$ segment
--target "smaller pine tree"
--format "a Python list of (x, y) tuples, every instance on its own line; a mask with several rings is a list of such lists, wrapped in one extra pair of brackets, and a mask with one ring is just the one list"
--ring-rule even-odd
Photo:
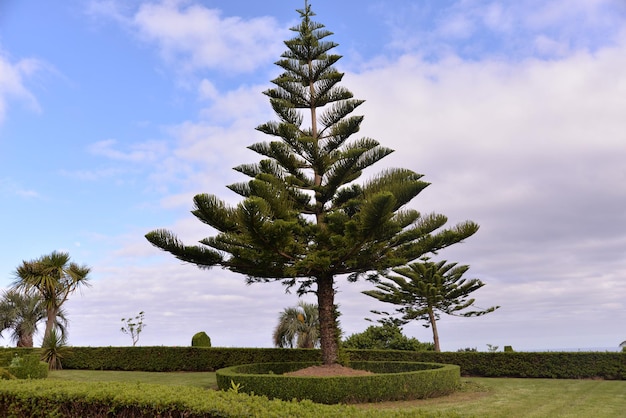
[[(472, 317), (485, 315), (499, 308), (499, 306), (469, 311), (465, 310), (474, 307), (475, 299), (468, 297), (471, 293), (483, 287), (484, 283), (478, 279), (467, 279), (463, 277), (469, 266), (459, 266), (455, 263), (446, 264), (446, 260), (435, 263), (424, 257), (420, 262), (412, 263), (407, 266), (393, 269), (397, 275), (386, 275), (387, 280), (381, 282), (376, 286), (376, 290), (364, 291), (363, 293), (379, 300), (400, 306), (395, 311), (402, 315), (401, 323), (407, 323), (413, 320), (420, 320), (425, 321), (424, 326), (432, 328), (435, 351), (440, 351), (439, 335), (436, 323), (442, 313), (454, 316)], [(376, 311), (372, 313), (382, 313)]]

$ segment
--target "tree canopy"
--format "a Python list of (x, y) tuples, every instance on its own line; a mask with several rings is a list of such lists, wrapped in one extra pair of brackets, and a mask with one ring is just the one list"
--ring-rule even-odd
[(428, 351), (433, 350), (433, 344), (421, 342), (415, 338), (409, 338), (402, 333), (402, 328), (393, 322), (389, 321), (378, 325), (369, 326), (364, 332), (352, 334), (341, 343), (344, 348), (361, 349), (394, 350), (419, 351)]
[(287, 49), (275, 64), (284, 71), (272, 81), (274, 86), (264, 92), (278, 119), (258, 126), (257, 130), (272, 137), (272, 141), (253, 144), (249, 148), (262, 156), (258, 163), (239, 165), (235, 170), (248, 177), (248, 181), (227, 186), (244, 200), (232, 207), (214, 195), (200, 194), (195, 196), (193, 215), (218, 231), (217, 235), (205, 238), (195, 245), (186, 245), (172, 232), (160, 228), (145, 235), (152, 244), (182, 260), (204, 268), (219, 266), (244, 275), (248, 283), (280, 281), (288, 288), (296, 286), (299, 294), (314, 292), (318, 300), (322, 355), (325, 365), (337, 362), (338, 343), (334, 305), (336, 275), (346, 275), (353, 281), (361, 277), (374, 278), (380, 273), (461, 241), (477, 232), (478, 224), (468, 221), (443, 230), (448, 218), (439, 214), (422, 214), (406, 205), (428, 185), (419, 174), (404, 168), (389, 168), (357, 184), (365, 170), (393, 152), (369, 137), (351, 138), (359, 131), (363, 116), (351, 114), (364, 102), (353, 98), (353, 93), (340, 85), (344, 75), (334, 67), (342, 56), (330, 52), (338, 45), (327, 38), (333, 34), (320, 23), (314, 21), (310, 5), (305, 0), (305, 8), (298, 10), (301, 22), (291, 29), (296, 36), (285, 42)]

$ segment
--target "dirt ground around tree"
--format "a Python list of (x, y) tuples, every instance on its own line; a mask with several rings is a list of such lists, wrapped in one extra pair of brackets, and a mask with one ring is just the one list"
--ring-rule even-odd
[(313, 366), (283, 374), (289, 376), (316, 377), (345, 376), (362, 376), (375, 374), (369, 371), (354, 369), (342, 366), (338, 364), (330, 365)]

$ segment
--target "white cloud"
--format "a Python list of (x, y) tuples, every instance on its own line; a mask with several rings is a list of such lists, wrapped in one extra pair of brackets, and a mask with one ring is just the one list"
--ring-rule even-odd
[(260, 17), (247, 20), (237, 17), (223, 17), (218, 9), (212, 9), (196, 4), (187, 5), (176, 1), (167, 1), (158, 3), (143, 3), (133, 17), (133, 25), (145, 41), (156, 43), (166, 59), (186, 70), (204, 69), (208, 68), (239, 72), (250, 72), (260, 65), (264, 65), (278, 55), (282, 47), (281, 36), (286, 30), (279, 27), (275, 19), (268, 17)]
[(105, 16), (110, 19), (122, 24), (130, 24), (129, 20), (127, 16), (130, 12), (128, 9), (128, 3), (124, 3), (114, 0), (90, 0), (85, 7), (85, 13), (89, 16), (97, 18), (101, 16)]
[[(534, 55), (538, 51), (558, 58), (564, 55), (564, 49), (595, 51), (610, 42), (617, 42), (622, 33), (626, 7), (621, 0), (557, 0), (553, 1), (533, 0), (523, 0), (512, 2), (485, 0), (464, 0), (453, 2), (447, 7), (430, 7), (427, 0), (421, 9), (408, 6), (395, 8), (385, 11), (394, 37), (390, 45), (402, 51), (418, 51), (426, 56), (441, 57), (451, 54), (473, 57), (489, 55), (496, 56), (506, 56), (519, 59)], [(431, 8), (438, 12), (432, 14)]]
[[(214, 100), (209, 107), (202, 110), (200, 115), (202, 119), (221, 124), (234, 121), (239, 125), (252, 124), (266, 122), (261, 118), (264, 116), (271, 117), (271, 109), (268, 98), (261, 93), (269, 87), (265, 85), (254, 85), (252, 86), (241, 86), (237, 89), (231, 90), (213, 98)], [(252, 129), (257, 125), (248, 125), (248, 129)], [(202, 85), (207, 88), (205, 84)]]
[(200, 98), (205, 99), (213, 100), (219, 98), (219, 92), (213, 83), (209, 80), (203, 79), (200, 84), (199, 89), (199, 94)]
[(165, 154), (167, 150), (166, 144), (161, 141), (148, 141), (140, 143), (135, 143), (130, 145), (130, 151), (126, 152), (114, 148), (118, 145), (118, 141), (114, 139), (109, 139), (92, 143), (87, 150), (92, 154), (104, 156), (114, 160), (119, 160), (137, 163), (147, 163), (155, 161), (159, 157)]
[(176, 184), (181, 191), (165, 197), (161, 203), (166, 207), (174, 207), (182, 204), (191, 205), (191, 200), (184, 202), (188, 197), (200, 192), (219, 193), (227, 192), (233, 197), (237, 196), (227, 190), (225, 185), (246, 180), (243, 176), (231, 169), (240, 164), (258, 161), (257, 155), (245, 148), (253, 143), (269, 139), (254, 130), (256, 126), (272, 118), (271, 108), (266, 99), (261, 93), (265, 88), (258, 86), (244, 86), (215, 97), (208, 106), (200, 111), (200, 119), (195, 121), (189, 120), (167, 128), (167, 132), (172, 138), (173, 145), (167, 155), (156, 163), (149, 180), (163, 191), (168, 190), (170, 185)]
[(513, 28), (513, 17), (510, 12), (510, 9), (505, 8), (502, 3), (493, 2), (484, 8), (484, 14), (482, 15), (482, 19), (485, 25), (490, 29), (497, 32), (501, 32), (505, 33), (510, 32)]
[(149, 180), (158, 188), (166, 190), (175, 185), (180, 192), (176, 194), (185, 195), (190, 189), (196, 192), (213, 190), (219, 185), (224, 185), (233, 180), (234, 172), (230, 168), (241, 163), (242, 154), (246, 154), (245, 146), (248, 145), (252, 130), (250, 126), (242, 127), (239, 123), (223, 126), (203, 121), (197, 122), (187, 121), (168, 129), (174, 140), (174, 144), (169, 154), (154, 165)]
[(137, 174), (146, 170), (153, 170), (153, 164), (161, 160), (167, 156), (169, 151), (167, 143), (163, 141), (149, 140), (142, 142), (131, 143), (127, 145), (119, 143), (116, 139), (107, 139), (92, 143), (87, 147), (87, 151), (91, 154), (109, 159), (115, 165), (107, 165), (100, 167), (93, 167), (89, 169), (78, 170), (74, 169), (60, 169), (60, 174), (66, 177), (73, 178), (84, 181), (96, 181), (104, 179), (114, 179), (121, 184), (129, 181), (130, 176), (136, 177)]
[[(295, 303), (295, 296), (282, 293), (279, 285), (246, 286), (242, 277), (218, 269), (210, 270), (201, 270), (189, 265), (183, 265), (163, 255), (164, 262), (150, 268), (133, 265), (121, 269), (117, 263), (113, 266), (101, 265), (94, 266), (99, 276), (94, 278), (92, 288), (85, 290), (84, 296), (73, 295), (67, 304), (67, 309), (72, 320), (70, 330), (70, 343), (74, 345), (94, 345), (93, 341), (106, 341), (112, 345), (130, 345), (130, 339), (119, 331), (121, 318), (136, 314), (141, 310), (145, 311), (145, 322), (147, 326), (139, 341), (139, 345), (190, 345), (192, 335), (200, 331), (208, 332), (214, 346), (270, 346), (272, 329), (277, 315), (283, 307)], [(72, 316), (72, 312), (80, 312), (81, 316)]]
[(569, 42), (560, 42), (549, 37), (544, 35), (540, 35), (534, 38), (534, 47), (537, 52), (540, 56), (554, 56), (558, 57), (565, 56), (569, 51)]
[[(411, 158), (426, 150), (451, 157), (470, 152), (467, 157), (496, 162), (510, 156), (514, 160), (498, 166), (504, 169), (522, 166), (531, 158), (539, 164), (545, 159), (563, 165), (556, 152), (571, 159), (572, 154), (583, 158), (586, 153), (622, 152), (624, 122), (620, 114), (625, 105), (626, 79), (620, 69), (624, 64), (623, 49), (614, 48), (595, 54), (578, 54), (559, 61), (528, 60), (520, 64), (495, 61), (466, 62), (453, 58), (433, 64), (408, 56), (389, 67), (346, 77), (346, 83), (354, 85), (355, 96), (368, 99), (362, 110), (367, 116), (363, 127), (377, 129), (379, 135), (390, 137), (395, 148), (409, 148), (412, 152), (398, 154)], [(414, 120), (413, 124), (381, 124), (393, 120)], [(454, 147), (441, 148), (441, 140)], [(471, 161), (459, 161), (466, 165)]]
[(41, 194), (35, 190), (26, 188), (22, 186), (19, 182), (13, 179), (9, 178), (0, 178), (0, 194), (5, 195), (14, 196), (18, 196), (25, 199), (42, 198)]
[[(618, 321), (624, 314), (614, 305), (620, 303), (616, 295), (622, 294), (626, 264), (620, 253), (626, 252), (626, 216), (623, 210), (626, 205), (626, 135), (626, 122), (621, 114), (626, 105), (626, 78), (622, 70), (626, 64), (626, 50), (623, 46), (601, 50), (596, 53), (579, 53), (552, 61), (528, 60), (518, 64), (487, 60), (472, 62), (452, 58), (438, 63), (430, 63), (408, 56), (393, 65), (359, 74), (346, 74), (345, 83), (358, 97), (368, 100), (360, 110), (366, 115), (362, 132), (399, 151), (387, 158), (386, 164), (414, 169), (433, 183), (414, 202), (415, 207), (426, 212), (434, 210), (450, 216), (453, 222), (471, 218), (481, 224), (481, 230), (465, 244), (442, 252), (441, 257), (470, 264), (478, 276), (489, 275), (484, 305), (500, 304), (508, 309), (515, 306), (529, 311), (523, 317), (539, 320), (542, 315), (553, 316), (572, 305), (596, 306), (594, 314), (606, 311), (607, 321)], [(569, 321), (583, 321), (585, 313), (572, 310)], [(504, 310), (494, 316), (506, 322), (514, 319)], [(549, 336), (534, 341), (540, 346)], [(562, 326), (569, 326), (564, 319), (557, 322)]]
[(39, 193), (33, 190), (16, 190), (15, 193), (20, 196), (22, 197), (29, 198), (34, 198), (39, 197)]
[(8, 56), (0, 49), (0, 125), (4, 120), (9, 107), (9, 101), (12, 99), (25, 103), (30, 109), (36, 112), (41, 111), (40, 106), (34, 94), (25, 86), (25, 79), (31, 76), (35, 73), (43, 68), (43, 64), (39, 61), (34, 59), (23, 59), (13, 63)]
[(532, 28), (541, 30), (557, 26), (579, 24), (578, 29), (580, 30), (614, 23), (615, 18), (614, 13), (626, 10), (621, 2), (614, 0), (555, 0), (548, 2), (537, 0), (518, 3), (520, 11), (526, 11), (518, 15), (524, 24)]
[(71, 170), (63, 169), (58, 172), (63, 176), (80, 180), (85, 181), (97, 181), (103, 179), (118, 178), (123, 175), (128, 173), (128, 170), (122, 168), (116, 167), (111, 167), (107, 168), (96, 169), (82, 170)]
[(461, 39), (469, 38), (474, 30), (474, 25), (472, 21), (465, 16), (461, 15), (453, 15), (441, 21), (437, 33), (444, 38)]

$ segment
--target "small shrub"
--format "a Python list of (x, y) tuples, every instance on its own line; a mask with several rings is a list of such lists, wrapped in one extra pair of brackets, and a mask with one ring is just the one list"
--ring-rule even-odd
[(206, 334), (207, 333), (203, 331), (197, 333), (192, 337), (192, 341), (191, 343), (192, 347), (211, 347), (211, 341), (210, 337)]
[(513, 348), (511, 347), (513, 346), (508, 345), (506, 346), (504, 346), (504, 352), (514, 352)]
[(12, 374), (5, 368), (0, 368), (0, 380), (12, 380), (17, 378)]
[(147, 326), (144, 322), (144, 311), (140, 311), (138, 315), (133, 318), (122, 318), (121, 321), (125, 324), (121, 327), (120, 331), (131, 336), (132, 342), (132, 346), (135, 347), (139, 339), (139, 336), (143, 329)]
[(400, 350), (413, 351), (430, 351), (434, 350), (434, 344), (421, 342), (415, 338), (410, 338), (404, 335), (401, 328), (396, 324), (390, 322), (386, 322), (381, 325), (375, 326), (370, 326), (363, 332), (350, 335), (342, 344), (343, 348), (354, 349)]
[(20, 357), (15, 357), (12, 361), (7, 371), (18, 379), (38, 379), (47, 378), (48, 374), (48, 367), (47, 363), (41, 361), (37, 355), (27, 355)]
[(69, 352), (71, 350), (67, 346), (67, 337), (53, 328), (48, 335), (44, 338), (42, 346), (42, 357), (41, 359), (47, 363), (50, 370), (58, 370), (62, 369), (62, 361)]

